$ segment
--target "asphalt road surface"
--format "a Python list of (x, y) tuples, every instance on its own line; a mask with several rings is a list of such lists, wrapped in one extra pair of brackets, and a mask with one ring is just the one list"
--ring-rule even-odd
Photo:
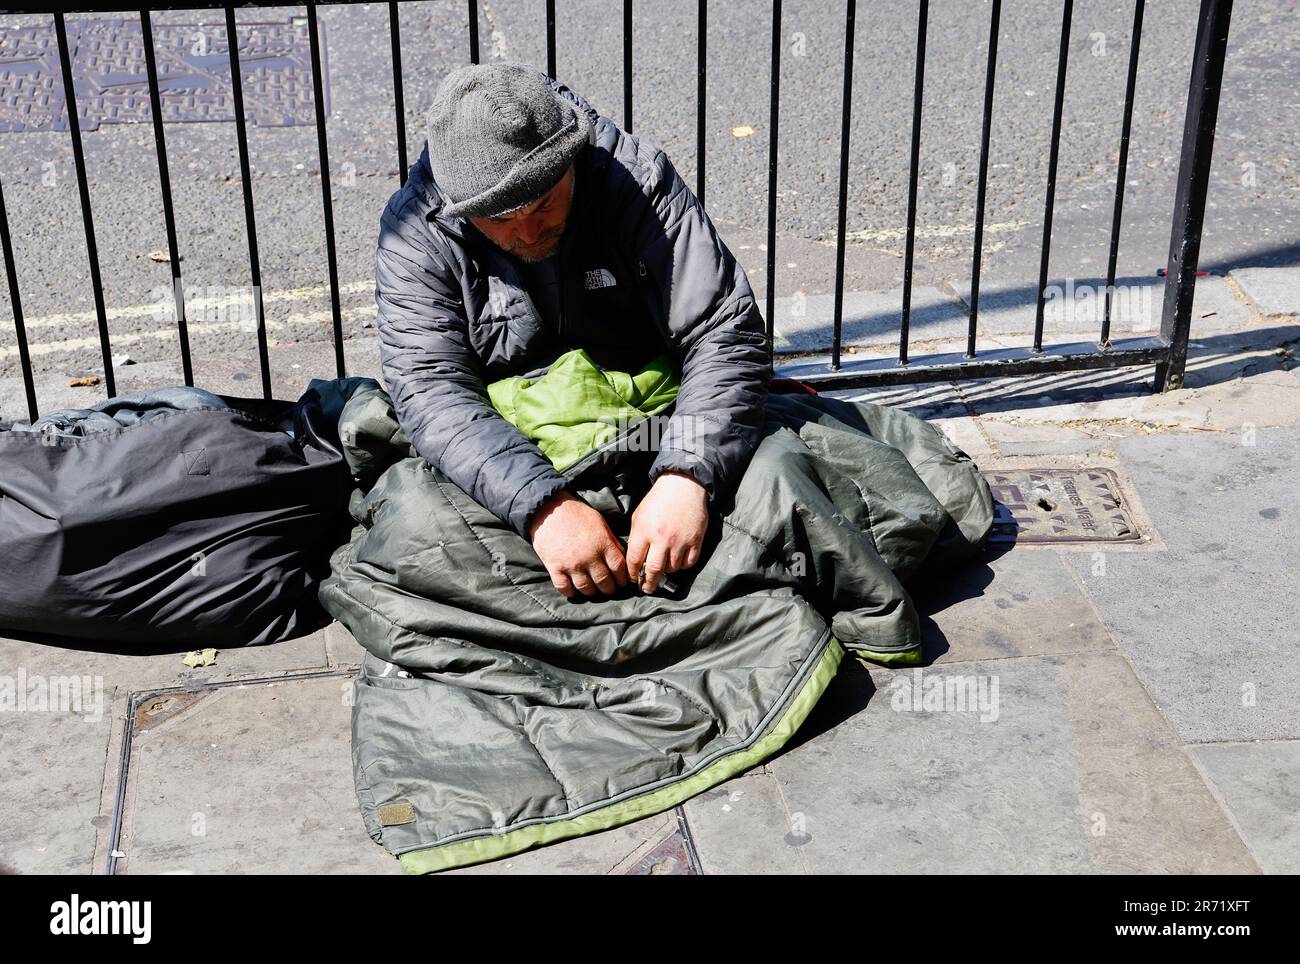
[[(1201, 257), (1203, 268), (1295, 263), (1300, 256), (1300, 180), (1296, 177), (1300, 22), (1294, 1), (1238, 0), (1233, 18)], [(351, 351), (372, 351), (373, 315), (373, 256), (379, 212), (399, 183), (387, 4), (334, 4), (319, 9), (325, 37), (330, 165), (345, 332)], [(811, 0), (783, 5), (775, 290), (780, 297), (833, 290), (845, 20), (843, 4)], [(0, 168), (34, 367), (45, 377), (77, 375), (102, 364), (70, 135), (47, 131), (0, 132)], [(858, 4), (851, 130), (847, 290), (867, 292), (902, 285), (917, 9), (911, 1)], [(990, 3), (937, 0), (930, 5), (921, 140), (915, 282), (960, 291), (969, 279)], [(1033, 287), (1037, 280), (1060, 19), (1059, 4), (1006, 0), (1002, 12), (985, 219), (984, 285)], [(1132, 19), (1129, 0), (1079, 0), (1072, 21), (1051, 260), (1051, 280), (1104, 278)], [(82, 133), (113, 349), (140, 362), (178, 358), (168, 264), (149, 256), (167, 247), (151, 123), (100, 123)], [(243, 359), (256, 372), (256, 342), (247, 317), (250, 277), (236, 134), (232, 122), (168, 123), (166, 137), (195, 358)], [(706, 204), (762, 298), (765, 291), (771, 4), (714, 0), (709, 6)], [(248, 124), (267, 331), (273, 344), (328, 342), (331, 336), (319, 161), (315, 127)], [(1193, 0), (1156, 0), (1146, 6), (1124, 208), (1119, 276), (1151, 277), (1167, 253), (1197, 5)], [(690, 185), (696, 179), (696, 2), (672, 0), (634, 5), (634, 132), (662, 145)], [(622, 4), (589, 0), (558, 0), (557, 75), (605, 113), (623, 119)], [(423, 144), (422, 110), (441, 75), (470, 57), (464, 2), (401, 3), (406, 128), (412, 161)], [(546, 64), (544, 0), (494, 0), (479, 3), (481, 56)], [(19, 375), (10, 292), (0, 284), (0, 380)], [(156, 13), (155, 28), (182, 23), (198, 43), (221, 33), (220, 11)], [(49, 22), (48, 16), (0, 14), (0, 56), (11, 51), (16, 30)], [(239, 24), (285, 24), (303, 8), (239, 9)], [(0, 128), (17, 109), (0, 98)], [(350, 369), (373, 361), (349, 357)]]

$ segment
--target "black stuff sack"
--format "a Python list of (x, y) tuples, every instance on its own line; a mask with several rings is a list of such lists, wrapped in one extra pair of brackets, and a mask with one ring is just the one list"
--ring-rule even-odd
[(347, 539), (350, 476), (337, 442), (337, 418), (316, 388), (333, 398), (360, 380), (316, 381), (298, 402), (218, 396), (195, 388), (167, 388), (107, 400), (91, 408), (51, 413), (28, 425), (0, 422), (0, 629), (110, 644), (117, 649), (229, 647), (271, 643), (313, 631), (330, 621), (317, 602), (317, 583), (327, 573), (330, 550)]

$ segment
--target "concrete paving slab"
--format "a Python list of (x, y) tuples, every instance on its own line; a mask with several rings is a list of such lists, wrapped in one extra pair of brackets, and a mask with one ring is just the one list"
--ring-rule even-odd
[(986, 555), (984, 559), (957, 570), (934, 585), (909, 587), (921, 618), (924, 656), (927, 664), (1115, 649), (1115, 645), (1073, 576), (1054, 550), (1015, 549)]
[(1167, 554), (1107, 553), (1099, 570), (1092, 555), (1066, 554), (1115, 639), (1181, 737), (1188, 742), (1300, 738), (1300, 662), (1295, 658), (1300, 641), (1292, 593), (1278, 588), (1300, 584), (1300, 552), (1295, 544), (1295, 477), (1300, 468), (1300, 429), (1247, 428), (1230, 434), (1160, 434), (1118, 441), (1117, 448), (1167, 545)]
[(705, 874), (802, 874), (811, 872), (807, 862), (802, 859), (801, 848), (809, 839), (799, 828), (799, 821), (787, 810), (779, 782), (764, 765), (690, 799), (683, 806), (694, 838), (700, 848), (700, 860)]
[(939, 429), (960, 449), (980, 466), (994, 457), (994, 450), (987, 435), (978, 421), (966, 415), (956, 417), (928, 419)]
[(335, 621), (323, 630), (326, 647), (328, 664), (332, 667), (341, 666), (360, 666), (366, 651), (342, 624)]
[[(75, 681), (66, 674), (52, 677), (37, 673), (0, 674), (0, 687), (13, 686), (26, 697), (0, 716), (0, 768), (5, 773), (0, 783), (0, 873), (90, 874), (98, 829), (105, 821), (101, 792), (115, 711), (112, 691), (97, 690), (96, 684), (103, 680)], [(79, 696), (76, 702), (54, 696), (56, 692)]]
[(1098, 439), (1097, 435), (1083, 427), (1048, 424), (986, 417), (980, 420), (980, 425), (991, 446), (1000, 456), (1049, 455), (1096, 452), (1107, 453), (1113, 451), (1113, 443), (1109, 440)]
[(1229, 276), (1251, 300), (1262, 315), (1300, 315), (1300, 266), (1279, 267), (1245, 267), (1232, 270)]
[[(1113, 439), (1168, 430), (1235, 431), (1244, 423), (1267, 426), (1300, 424), (1300, 379), (1290, 347), (1300, 338), (1300, 326), (1280, 326), (1208, 338), (1191, 346), (1185, 389), (1161, 394), (1151, 392), (1151, 369), (1132, 369), (970, 381), (958, 387), (959, 394), (980, 419), (981, 426), (1002, 454), (1013, 454), (1040, 447), (1042, 451), (1069, 451), (1083, 445), (1080, 435), (1106, 443)], [(1047, 425), (1062, 429), (1057, 435), (1034, 427)], [(998, 440), (1008, 444), (1004, 452)]]
[(1218, 798), (1264, 871), (1275, 874), (1300, 874), (1300, 743), (1289, 741), (1246, 744), (1206, 744), (1188, 750), (1204, 772)]
[(1189, 344), (1189, 357), (1184, 383), (1184, 389), (1198, 389), (1233, 381), (1242, 381), (1250, 384), (1269, 383), (1290, 384), (1284, 375), (1295, 371), (1297, 366), (1293, 349), (1300, 340), (1300, 325), (1286, 324), (1266, 329), (1256, 329), (1251, 332), (1227, 334)]
[[(1064, 872), (1253, 873), (1257, 866), (1126, 663), (1116, 652), (1085, 653), (951, 664), (920, 670), (922, 706), (932, 678), (984, 685), (985, 700), (972, 699), (963, 710), (950, 694), (945, 709), (912, 709), (913, 670), (842, 671), (790, 747), (768, 763), (785, 804), (785, 825), (772, 815), (772, 806), (733, 809), (728, 821), (693, 820), (692, 827), (706, 868), (718, 853), (760, 853), (751, 868), (729, 863), (736, 872), (762, 872), (773, 864), (766, 852), (799, 845), (799, 856), (814, 873), (1060, 873)], [(714, 796), (754, 786), (749, 776), (727, 782)]]
[[(673, 810), (599, 833), (567, 840), (521, 853), (505, 859), (443, 872), (444, 875), (630, 874), (644, 873), (646, 869), (639, 866), (643, 858), (654, 853), (660, 845), (676, 836), (678, 832), (678, 817)], [(682, 868), (661, 865), (661, 872), (680, 872)]]
[(105, 770), (115, 768), (113, 733), (131, 691), (181, 685), (191, 686), (236, 676), (263, 675), (325, 666), (325, 640), (323, 630), (277, 644), (219, 651), (214, 666), (190, 669), (181, 662), (184, 652), (138, 655), (72, 648), (49, 641), (0, 637), (0, 697), (0, 703), (15, 710), (0, 717), (0, 765), (8, 776), (0, 784), (0, 866), (19, 872), (90, 872), (98, 833), (105, 831), (112, 803), (105, 798)]

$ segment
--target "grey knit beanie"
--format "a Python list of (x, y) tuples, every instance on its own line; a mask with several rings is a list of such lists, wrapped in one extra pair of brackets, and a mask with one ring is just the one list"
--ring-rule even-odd
[(551, 88), (545, 74), (530, 66), (506, 61), (491, 64), (462, 66), (448, 74), (439, 85), (426, 116), (428, 153), (435, 180), (451, 203), (443, 211), (449, 217), (494, 217), (530, 204), (555, 186), (588, 138), (591, 124), (589, 115)]

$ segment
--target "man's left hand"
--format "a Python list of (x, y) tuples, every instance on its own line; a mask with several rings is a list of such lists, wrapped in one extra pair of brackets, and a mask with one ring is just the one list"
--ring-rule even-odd
[(665, 574), (693, 567), (697, 563), (709, 520), (706, 488), (687, 473), (669, 469), (661, 473), (633, 513), (628, 540), (626, 562), (629, 579), (638, 583), (644, 593), (653, 593)]

